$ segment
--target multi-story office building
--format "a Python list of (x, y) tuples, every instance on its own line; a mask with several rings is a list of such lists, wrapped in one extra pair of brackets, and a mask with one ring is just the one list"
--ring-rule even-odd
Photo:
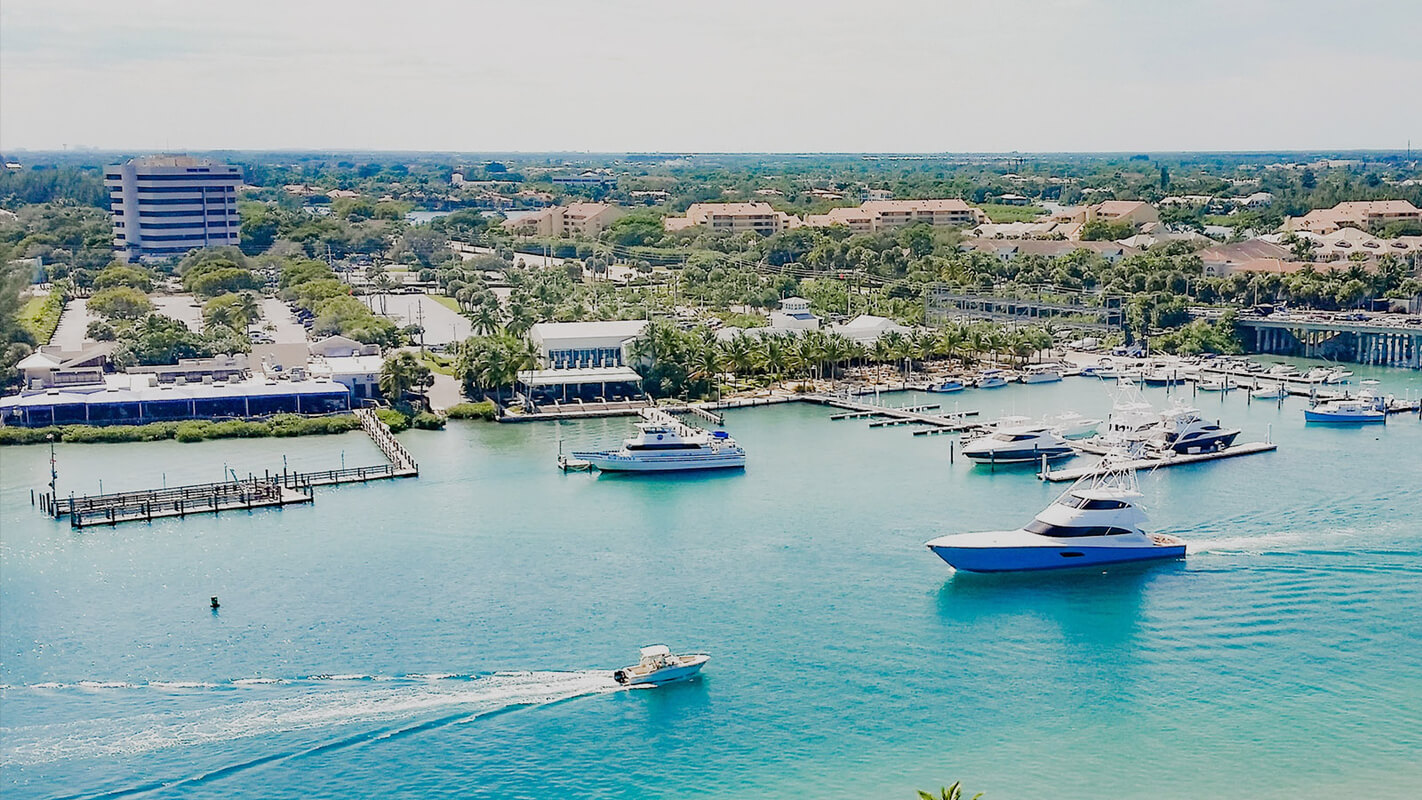
[(106, 167), (105, 182), (109, 190), (116, 256), (123, 261), (151, 260), (180, 256), (196, 248), (238, 244), (240, 223), (236, 203), (236, 191), (242, 180), (239, 168), (184, 156), (154, 156), (134, 159), (124, 164)]

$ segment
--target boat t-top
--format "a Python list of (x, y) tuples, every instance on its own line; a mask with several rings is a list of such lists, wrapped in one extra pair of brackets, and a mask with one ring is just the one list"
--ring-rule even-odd
[(1109, 456), (1103, 472), (1082, 478), (1026, 525), (1016, 530), (957, 534), (939, 537), (926, 543), (927, 548), (957, 570), (986, 573), (1046, 570), (1184, 557), (1187, 545), (1176, 537), (1142, 530), (1148, 519), (1137, 502), (1141, 496), (1134, 472), (1115, 465), (1122, 463), (1118, 457)]
[(637, 424), (638, 434), (626, 440), (620, 449), (608, 451), (574, 451), (573, 458), (585, 461), (602, 471), (673, 471), (745, 467), (746, 453), (725, 431), (708, 431), (686, 425), (665, 411), (649, 408), (638, 411), (643, 421)]
[(658, 685), (692, 678), (698, 674), (703, 666), (709, 661), (710, 656), (704, 653), (686, 654), (673, 654), (666, 645), (650, 645), (640, 648), (640, 659), (638, 664), (618, 669), (613, 672), (612, 677), (617, 683), (630, 686), (637, 685)]

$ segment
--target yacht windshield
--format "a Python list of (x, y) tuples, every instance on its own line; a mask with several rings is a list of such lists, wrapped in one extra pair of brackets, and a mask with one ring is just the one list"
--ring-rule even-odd
[(1114, 510), (1127, 508), (1128, 504), (1122, 501), (1115, 500), (1093, 499), (1072, 495), (1066, 495), (1058, 503), (1071, 508), (1089, 510)]
[(1023, 529), (1029, 532), (1056, 538), (1066, 538), (1099, 536), (1122, 535), (1130, 534), (1131, 530), (1109, 526), (1061, 526), (1043, 522), (1039, 520), (1034, 520)]

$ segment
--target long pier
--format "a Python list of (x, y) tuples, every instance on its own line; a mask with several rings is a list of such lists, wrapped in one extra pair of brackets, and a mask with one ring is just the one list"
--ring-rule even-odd
[(372, 409), (359, 409), (356, 413), (364, 430), (386, 458), (386, 463), (381, 465), (301, 472), (281, 471), (217, 482), (83, 496), (55, 497), (46, 492), (38, 497), (40, 508), (55, 519), (68, 517), (71, 527), (76, 528), (177, 517), (182, 518), (195, 514), (274, 507), (314, 502), (314, 487), (418, 476), (419, 468), (413, 457)]
[[(1273, 451), (1277, 449), (1277, 445), (1270, 442), (1253, 442), (1234, 445), (1223, 450), (1196, 454), (1180, 454), (1173, 451), (1156, 457), (1135, 459), (1115, 463), (1129, 469), (1148, 470), (1222, 459)], [(1044, 471), (1038, 475), (1041, 479), (1053, 482), (1074, 481), (1086, 476), (1093, 476), (1107, 472), (1103, 461), (1090, 466)], [(1072, 446), (1082, 452), (1105, 455), (1109, 448), (1087, 442), (1073, 442)]]

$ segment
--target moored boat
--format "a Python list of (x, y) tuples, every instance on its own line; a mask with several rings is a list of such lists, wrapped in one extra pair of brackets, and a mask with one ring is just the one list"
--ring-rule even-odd
[(954, 379), (948, 379), (928, 384), (927, 391), (933, 393), (952, 393), (962, 391), (966, 388), (962, 381)]
[(1054, 365), (1042, 364), (1034, 364), (1026, 367), (1020, 379), (1023, 384), (1031, 384), (1055, 382), (1063, 380), (1060, 369)]
[(1273, 386), (1256, 388), (1250, 392), (1251, 397), (1258, 399), (1270, 399), (1275, 400), (1284, 398), (1288, 396), (1288, 392), (1282, 382)]
[(584, 461), (602, 471), (638, 472), (741, 468), (746, 464), (746, 453), (725, 431), (708, 431), (687, 426), (659, 409), (643, 409), (639, 412), (645, 421), (638, 423), (638, 434), (626, 440), (620, 449), (607, 451), (573, 451), (572, 459)]
[(1349, 398), (1324, 401), (1304, 410), (1306, 422), (1341, 424), (1365, 424), (1386, 422), (1386, 402), (1383, 398), (1367, 394), (1354, 398)]
[(674, 655), (666, 645), (650, 645), (640, 649), (640, 660), (637, 664), (615, 670), (612, 674), (613, 679), (620, 684), (631, 686), (636, 685), (659, 685), (692, 678), (697, 675), (710, 658), (709, 654), (699, 653)]
[(1110, 468), (1098, 475), (1081, 479), (1026, 525), (1015, 530), (947, 535), (926, 542), (927, 548), (957, 570), (988, 573), (1048, 570), (1177, 558), (1185, 556), (1186, 544), (1176, 537), (1142, 530), (1148, 519), (1136, 502), (1141, 496), (1133, 471)]
[(1003, 371), (999, 369), (987, 369), (980, 372), (976, 380), (976, 384), (977, 388), (984, 389), (999, 388), (1007, 385), (1007, 379)]
[(998, 464), (1027, 463), (1038, 463), (1044, 458), (1050, 462), (1075, 455), (1075, 451), (1064, 438), (1042, 425), (1006, 425), (995, 428), (989, 433), (963, 445), (961, 452), (964, 456), (977, 463)]

